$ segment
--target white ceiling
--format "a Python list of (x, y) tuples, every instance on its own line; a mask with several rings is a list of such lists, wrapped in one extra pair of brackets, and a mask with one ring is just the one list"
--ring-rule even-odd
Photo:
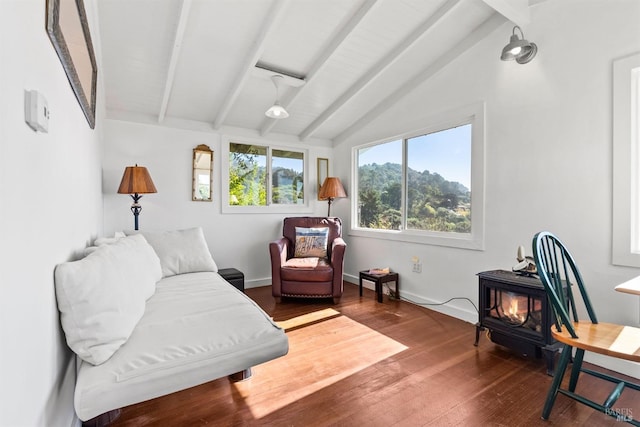
[[(102, 0), (97, 3), (102, 57), (102, 74), (106, 98), (107, 117), (149, 117), (160, 122), (173, 118), (205, 123), (215, 128), (230, 126), (256, 130), (264, 135), (274, 132), (295, 135), (304, 140), (309, 138), (340, 139), (354, 132), (392, 104), (505, 22), (507, 17), (516, 22), (528, 19), (528, 0)], [(257, 62), (305, 80), (301, 87), (280, 86), (280, 102), (291, 113), (289, 118), (281, 120), (269, 119), (263, 114), (275, 100), (276, 92), (268, 74), (255, 72)], [(511, 32), (505, 34), (505, 45)]]

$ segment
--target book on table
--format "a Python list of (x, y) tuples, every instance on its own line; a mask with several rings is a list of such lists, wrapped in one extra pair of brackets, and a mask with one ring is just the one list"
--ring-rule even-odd
[(376, 275), (382, 275), (389, 274), (390, 272), (390, 268), (386, 267), (384, 268), (371, 268), (368, 272), (369, 274)]

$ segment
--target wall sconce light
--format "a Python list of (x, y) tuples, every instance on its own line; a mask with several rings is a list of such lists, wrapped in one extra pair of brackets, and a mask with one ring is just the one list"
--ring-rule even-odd
[[(531, 61), (536, 56), (537, 50), (537, 45), (525, 39), (522, 31), (519, 26), (514, 26), (512, 34), (509, 43), (502, 49), (501, 60), (505, 61), (514, 60), (520, 64), (525, 64)], [(516, 28), (520, 33), (520, 38), (516, 33)]]
[(289, 114), (284, 107), (281, 106), (279, 102), (279, 83), (283, 80), (283, 76), (279, 75), (272, 75), (271, 79), (276, 89), (276, 99), (274, 103), (265, 113), (266, 116), (275, 119), (283, 119), (289, 117)]
[(158, 193), (146, 167), (141, 167), (136, 164), (135, 166), (129, 166), (125, 168), (119, 188), (117, 192), (120, 194), (130, 194), (134, 202), (131, 206), (131, 210), (134, 216), (134, 222), (135, 230), (138, 230), (138, 217), (142, 209), (139, 201), (142, 196), (141, 194)]
[(340, 179), (336, 177), (327, 177), (324, 182), (319, 192), (318, 198), (322, 200), (328, 200), (328, 212), (327, 216), (330, 217), (330, 210), (332, 202), (335, 198), (342, 198), (347, 197), (346, 191), (341, 183)]

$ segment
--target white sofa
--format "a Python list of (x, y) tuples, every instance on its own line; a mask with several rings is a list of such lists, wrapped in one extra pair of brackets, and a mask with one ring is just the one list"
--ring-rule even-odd
[(68, 346), (78, 355), (78, 368), (74, 404), (79, 418), (85, 421), (112, 410), (167, 394), (246, 370), (253, 366), (284, 355), (288, 352), (288, 340), (282, 329), (278, 327), (260, 307), (217, 274), (217, 267), (209, 252), (201, 228), (158, 233), (145, 233), (110, 239), (97, 239), (96, 245), (84, 259), (57, 265), (55, 272), (56, 295)]

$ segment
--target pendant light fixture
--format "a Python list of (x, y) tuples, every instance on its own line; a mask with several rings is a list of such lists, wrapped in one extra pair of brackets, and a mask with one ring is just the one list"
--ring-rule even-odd
[[(535, 56), (537, 52), (537, 45), (525, 39), (522, 31), (519, 26), (515, 26), (513, 29), (512, 35), (508, 44), (502, 49), (501, 60), (505, 61), (514, 60), (520, 64), (525, 64), (531, 61)], [(516, 28), (520, 33), (520, 38), (516, 33)]]
[(281, 106), (279, 102), (279, 83), (283, 80), (283, 76), (279, 75), (272, 75), (271, 79), (276, 89), (276, 98), (274, 103), (265, 113), (266, 116), (275, 119), (283, 119), (289, 117), (289, 114), (284, 107)]

